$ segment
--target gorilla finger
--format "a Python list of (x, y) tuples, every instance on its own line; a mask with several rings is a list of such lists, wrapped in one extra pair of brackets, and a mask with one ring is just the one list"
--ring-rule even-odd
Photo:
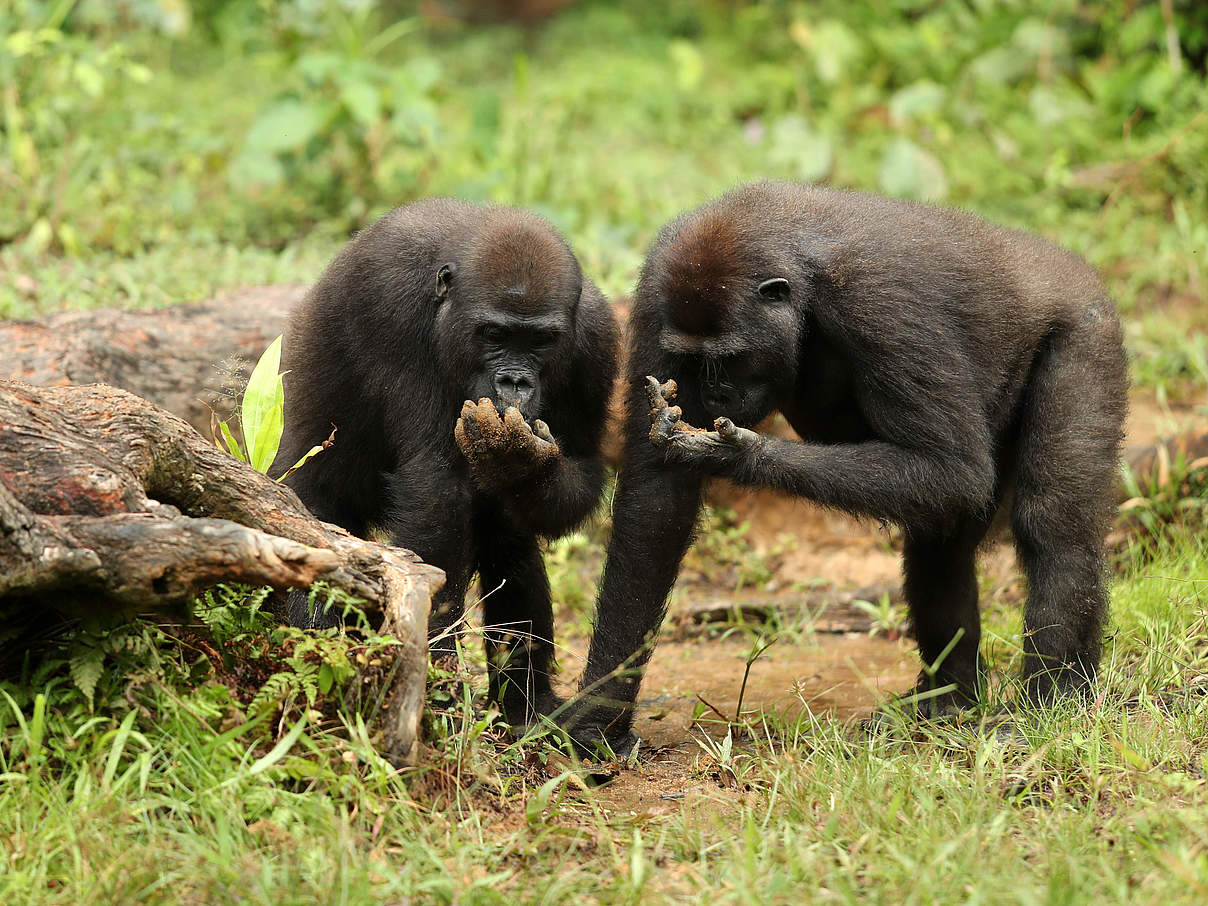
[(674, 401), (677, 396), (678, 390), (677, 383), (673, 378), (660, 385), (660, 392), (663, 398), (668, 401)]
[(541, 439), (551, 443), (556, 443), (556, 442), (547, 424), (542, 419), (535, 419), (532, 424), (532, 429), (534, 434)]
[(662, 392), (662, 387), (659, 382), (655, 377), (648, 375), (645, 379), (645, 389), (652, 409), (657, 410), (661, 410), (666, 408), (668, 404)]
[(675, 434), (673, 445), (676, 449), (697, 454), (701, 454), (716, 451), (722, 445), (723, 441), (719, 434), (715, 432), (695, 431)]
[(490, 421), (499, 419), (500, 415), (493, 402), (490, 398), (483, 397), (478, 400), (476, 406), (476, 417), (481, 421)]
[(472, 412), (470, 416), (459, 418), (455, 428), (455, 435), (461, 448), (466, 451), (479, 448), (482, 443), (482, 433), (479, 425)]
[(508, 407), (505, 411), (503, 418), (503, 428), (509, 442), (522, 448), (529, 446), (533, 439), (533, 432), (517, 407)]
[(505, 425), (491, 400), (484, 398), (478, 402), (475, 414), (475, 418), (484, 442), (493, 446), (498, 446), (505, 443)]
[(714, 428), (721, 439), (728, 441), (736, 441), (738, 438), (738, 430), (734, 423), (728, 418), (724, 417), (720, 417), (714, 420)]

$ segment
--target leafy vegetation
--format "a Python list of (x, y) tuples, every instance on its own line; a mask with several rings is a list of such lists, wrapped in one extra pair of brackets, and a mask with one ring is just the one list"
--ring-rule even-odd
[[(1204, 297), (1208, 289), (1208, 8), (1194, 0), (894, 0), (890, 3), (581, 0), (540, 25), (466, 24), (432, 12), (454, 0), (10, 0), (0, 5), (0, 317), (99, 305), (158, 306), (249, 283), (311, 280), (351, 232), (395, 204), (437, 192), (534, 207), (567, 232), (591, 275), (615, 296), (631, 289), (645, 246), (666, 219), (739, 181), (772, 175), (944, 201), (1053, 237), (1096, 263), (1123, 309), (1136, 380), (1161, 401), (1202, 402), (1208, 379)], [(672, 780), (643, 755), (618, 770), (655, 791), (622, 806), (537, 737), (511, 739), (483, 706), (480, 663), (433, 667), (421, 766), (400, 771), (379, 757), (374, 723), (393, 644), (361, 625), (333, 634), (297, 634), (261, 611), (264, 595), (220, 588), (198, 602), (194, 621), (82, 626), (5, 646), (0, 684), (0, 903), (104, 902), (383, 903), (601, 902), (1196, 903), (1208, 896), (1208, 573), (1203, 464), (1177, 462), (1167, 484), (1132, 488), (1133, 546), (1122, 556), (1103, 677), (1094, 702), (1022, 719), (1014, 737), (980, 725), (906, 726), (870, 738), (808, 707), (738, 713), (724, 738), (702, 739), (698, 756)], [(763, 587), (775, 573), (777, 551), (755, 552), (742, 522), (716, 511), (686, 567), (685, 586)], [(604, 523), (554, 545), (548, 556), (561, 626), (584, 632), (602, 557)], [(986, 608), (992, 709), (1011, 699), (1022, 643), (1017, 602), (990, 598)], [(244, 412), (245, 456), (269, 462), (277, 366), (270, 358)], [(898, 622), (887, 599), (869, 605), (880, 630)], [(749, 668), (769, 642), (753, 633)]]

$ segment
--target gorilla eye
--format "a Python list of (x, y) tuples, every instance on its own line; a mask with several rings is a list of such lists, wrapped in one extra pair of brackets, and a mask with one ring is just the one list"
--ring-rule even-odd
[(501, 345), (506, 339), (506, 332), (502, 327), (491, 325), (480, 328), (479, 335), (484, 342), (495, 345)]
[(769, 300), (782, 303), (788, 301), (790, 297), (790, 286), (788, 282), (785, 278), (772, 278), (762, 282), (757, 289), (760, 295)]

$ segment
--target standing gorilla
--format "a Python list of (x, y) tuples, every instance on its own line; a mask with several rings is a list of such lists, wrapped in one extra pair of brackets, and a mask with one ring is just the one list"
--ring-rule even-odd
[[(566, 242), (541, 218), (519, 211), (436, 198), (397, 208), (363, 231), (337, 256), (290, 320), (284, 340), (285, 431), (273, 470), (283, 471), (337, 426), (336, 443), (287, 479), (313, 514), (363, 537), (374, 526), (446, 573), (446, 587), (435, 599), (429, 637), (443, 636), (461, 616), (468, 583), (477, 571), (483, 590), (491, 694), (514, 723), (526, 722), (556, 706), (549, 679), (554, 653), (550, 592), (537, 539), (563, 535), (590, 514), (600, 495), (603, 469), (599, 448), (615, 368), (616, 324), (607, 302), (582, 272)], [(291, 596), (290, 619), (299, 626), (313, 623), (303, 594)]]
[[(624, 746), (642, 673), (695, 522), (703, 479), (720, 476), (748, 486), (776, 488), (852, 514), (892, 521), (903, 527), (905, 589), (923, 663), (940, 666), (932, 681), (921, 673), (918, 690), (953, 685), (933, 706), (944, 710), (978, 700), (980, 670), (975, 550), (1008, 497), (1014, 538), (1031, 589), (1026, 611), (1024, 682), (1027, 698), (1037, 703), (1085, 689), (1097, 670), (1106, 605), (1102, 553), (1126, 405), (1126, 367), (1115, 309), (1089, 265), (1038, 237), (994, 227), (964, 212), (800, 185), (763, 183), (735, 190), (664, 227), (644, 265), (633, 306), (627, 382), (627, 459), (613, 504), (614, 527), (580, 703), (565, 721), (582, 745), (601, 739)], [(748, 429), (778, 410), (804, 442), (762, 436)]]

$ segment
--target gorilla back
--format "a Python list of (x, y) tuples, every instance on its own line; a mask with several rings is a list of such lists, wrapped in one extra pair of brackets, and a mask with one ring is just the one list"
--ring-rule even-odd
[[(998, 508), (1009, 504), (1014, 537), (1031, 589), (1025, 613), (1025, 692), (1035, 702), (1085, 688), (1096, 671), (1106, 603), (1100, 546), (1108, 523), (1126, 396), (1126, 371), (1118, 318), (1094, 272), (1082, 260), (1034, 236), (995, 227), (960, 211), (800, 185), (764, 183), (738, 189), (668, 224), (658, 237), (642, 270), (632, 314), (627, 382), (627, 459), (613, 504), (614, 526), (583, 689), (597, 700), (570, 715), (569, 723), (580, 740), (625, 735), (641, 674), (696, 517), (702, 480), (718, 475), (751, 486), (774, 487), (847, 512), (896, 522), (905, 529), (905, 589), (924, 664), (919, 688), (948, 687), (932, 706), (958, 706), (978, 698), (980, 627), (973, 557)], [(804, 442), (760, 436), (749, 429), (775, 410), (782, 413)]]
[[(544, 220), (521, 211), (434, 198), (395, 209), (362, 232), (340, 252), (289, 321), (284, 339), (285, 429), (274, 470), (281, 473), (336, 427), (335, 444), (286, 480), (316, 515), (362, 536), (376, 527), (446, 572), (446, 586), (435, 602), (429, 630), (437, 654), (452, 650), (450, 631), (462, 615), (464, 595), (475, 571), (482, 581), (492, 693), (516, 722), (555, 706), (548, 679), (553, 657), (553, 613), (537, 539), (564, 534), (589, 515), (598, 500), (603, 474), (599, 448), (615, 366), (616, 326), (610, 309), (563, 239)], [(291, 620), (303, 626), (313, 619), (296, 595), (291, 600)]]

